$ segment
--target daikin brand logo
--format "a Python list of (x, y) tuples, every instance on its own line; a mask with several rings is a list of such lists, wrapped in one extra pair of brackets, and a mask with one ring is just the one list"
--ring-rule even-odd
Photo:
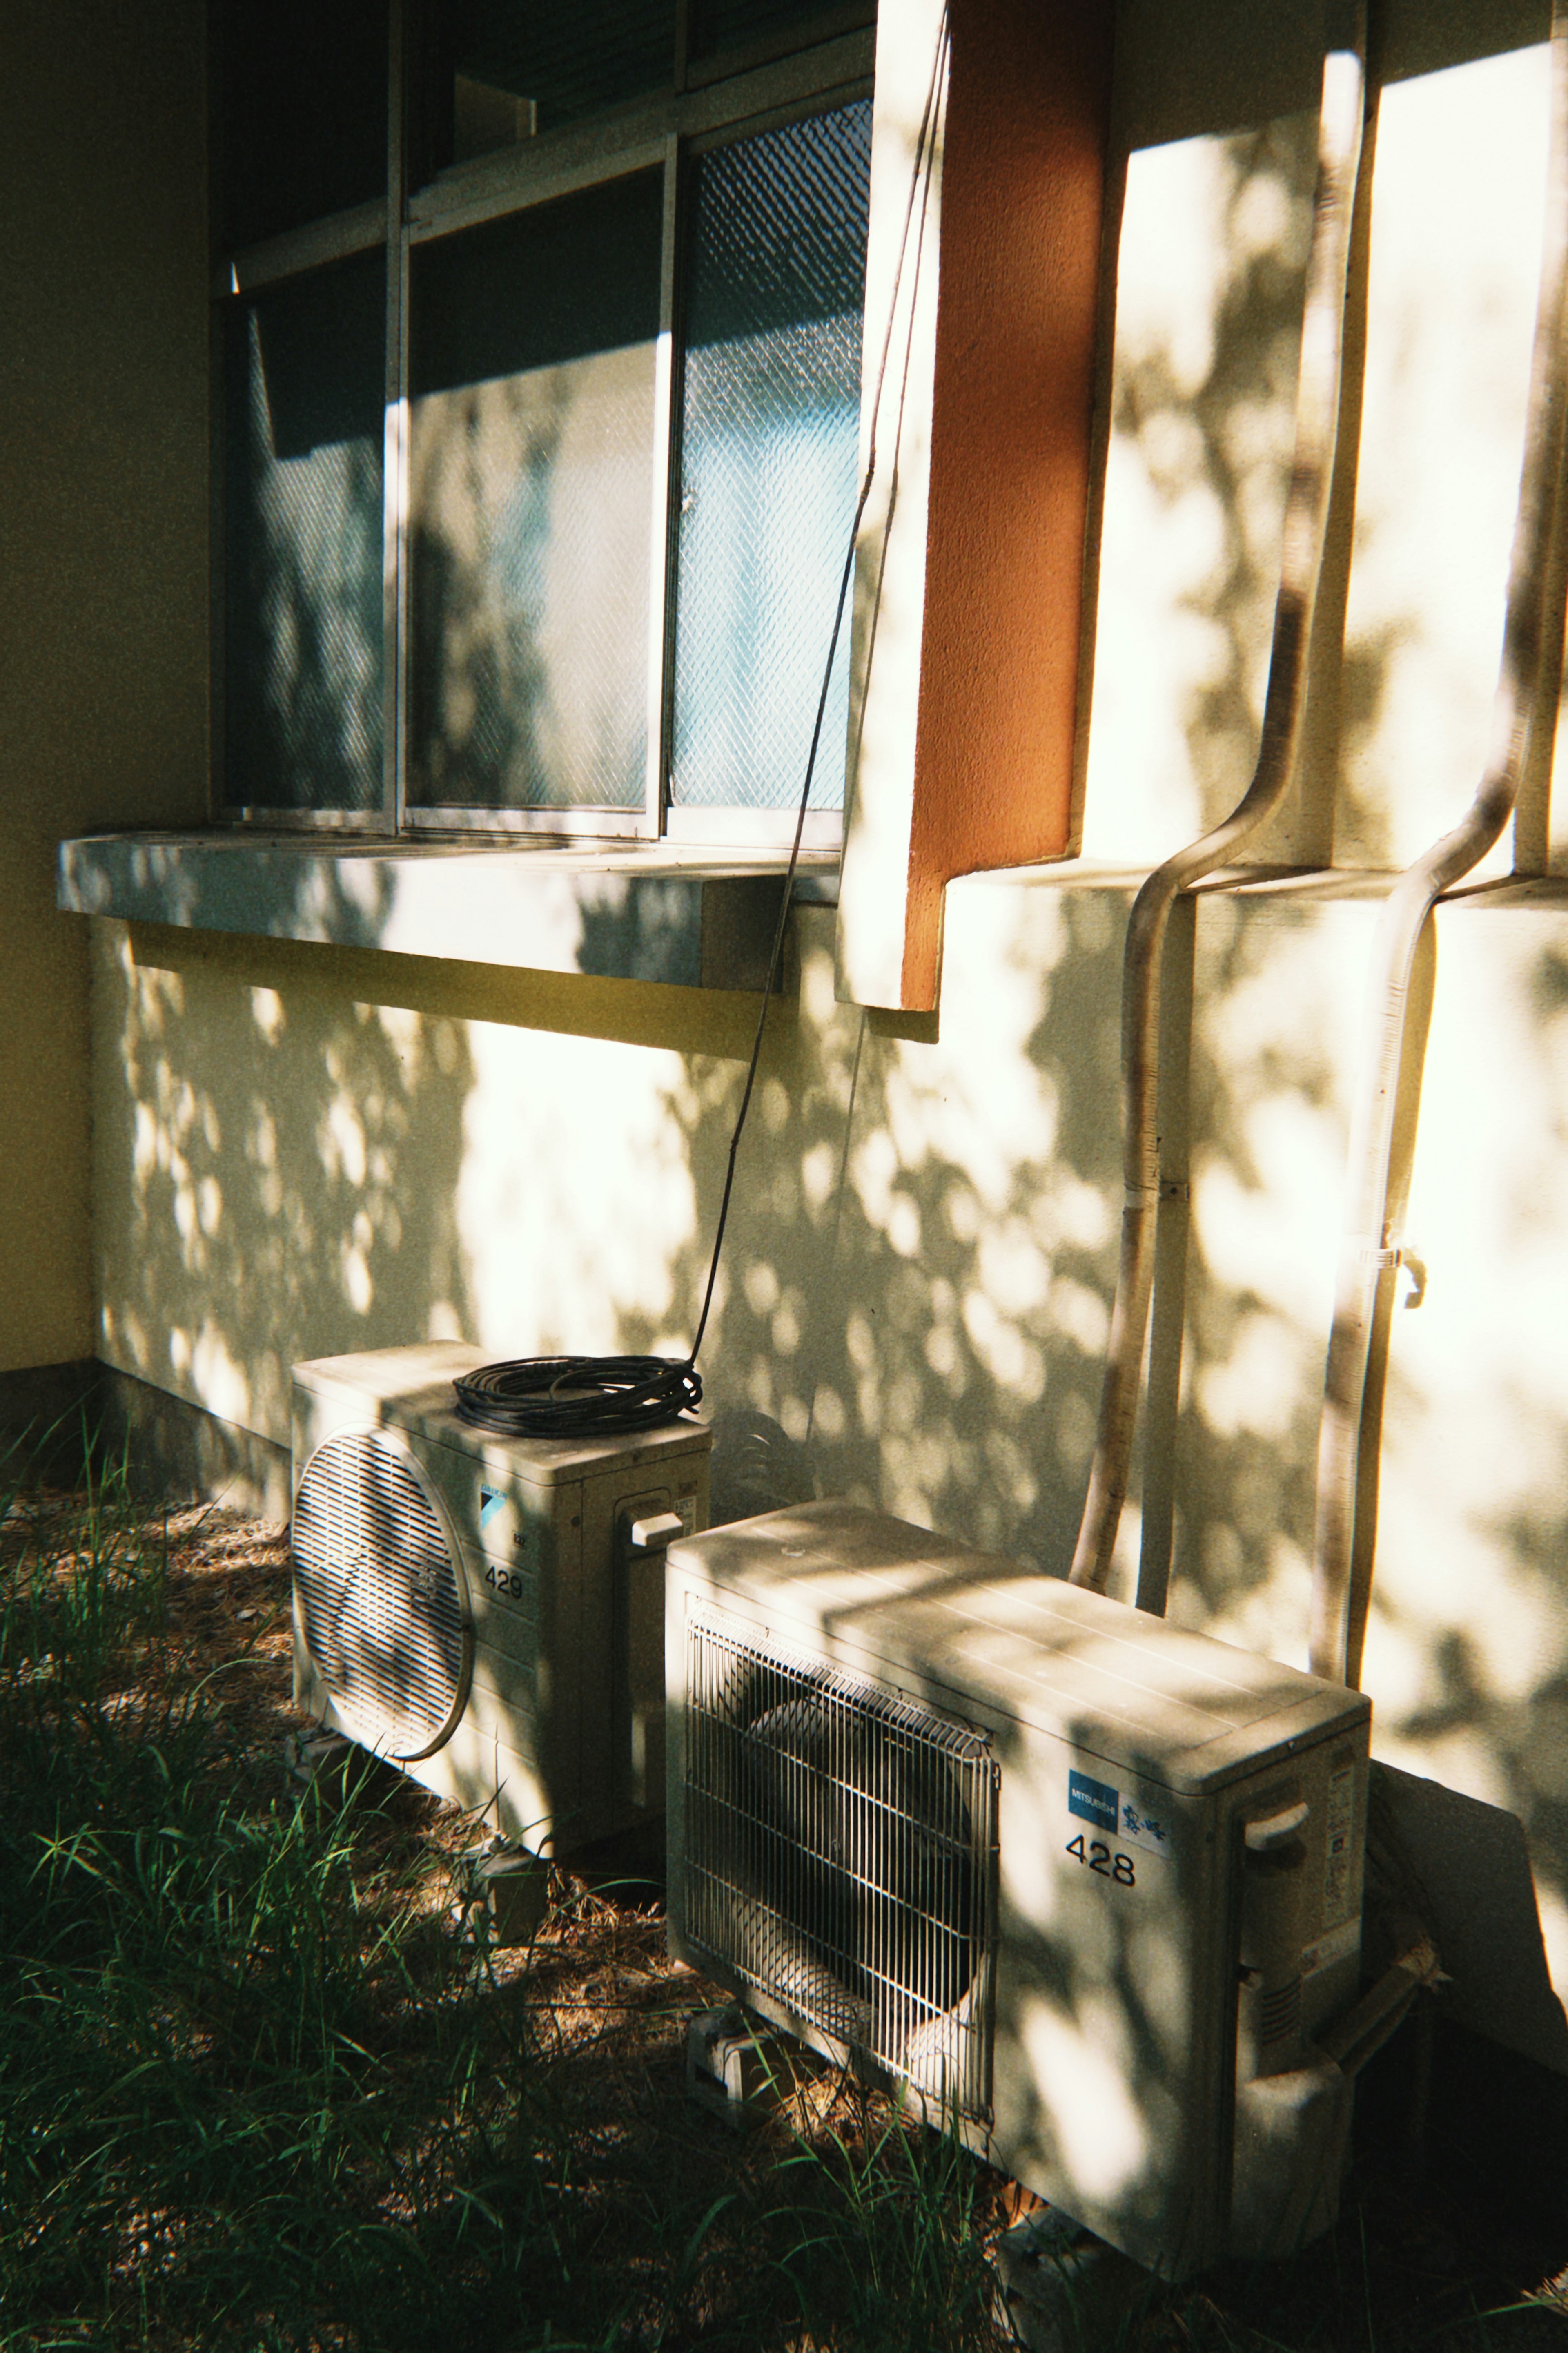
[(479, 1518), (481, 1529), (486, 1527), (502, 1507), (505, 1502), (505, 1493), (482, 1483), (479, 1490), (480, 1501), (480, 1512)]
[(1119, 1792), (1112, 1787), (1100, 1783), (1078, 1771), (1068, 1769), (1068, 1810), (1073, 1815), (1114, 1833), (1119, 1828), (1120, 1807)]

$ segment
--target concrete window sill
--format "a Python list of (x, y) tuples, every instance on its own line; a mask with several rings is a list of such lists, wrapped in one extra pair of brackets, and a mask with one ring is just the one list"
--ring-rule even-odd
[[(354, 946), (415, 955), (694, 987), (756, 990), (763, 985), (787, 859), (673, 846), (437, 844), (231, 831), (118, 832), (64, 841), (59, 851), (58, 904), (69, 912), (135, 922)], [(799, 901), (837, 903), (837, 855), (803, 851), (793, 894)]]

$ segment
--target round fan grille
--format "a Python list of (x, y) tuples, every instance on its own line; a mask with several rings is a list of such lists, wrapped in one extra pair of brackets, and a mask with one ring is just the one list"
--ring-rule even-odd
[(405, 1448), (384, 1433), (359, 1431), (329, 1438), (309, 1459), (295, 1498), (291, 1539), (305, 1643), (337, 1706), (369, 1746), (404, 1762), (429, 1754), (449, 1737), (467, 1699), (472, 1648), (456, 1560), (425, 1480)]

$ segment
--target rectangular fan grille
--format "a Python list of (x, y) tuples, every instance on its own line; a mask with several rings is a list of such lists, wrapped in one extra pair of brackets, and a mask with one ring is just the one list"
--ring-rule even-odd
[(816, 2031), (868, 2054), (949, 2113), (983, 2120), (990, 2112), (990, 2030), (998, 1769), (984, 1734), (945, 1720), (915, 1701), (821, 1662), (800, 1659), (711, 1615), (689, 1621), (686, 1727), (684, 1893), (687, 1936), (722, 1972), (764, 1993)]

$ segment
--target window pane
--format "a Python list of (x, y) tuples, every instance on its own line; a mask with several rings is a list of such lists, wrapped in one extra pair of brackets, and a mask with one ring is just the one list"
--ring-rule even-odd
[[(680, 806), (783, 808), (798, 803), (857, 495), (861, 326), (871, 111), (866, 101), (706, 154), (697, 166), (690, 234), (682, 427), (672, 800)], [(848, 654), (847, 613), (837, 656), (811, 797), (812, 807), (843, 807)]]
[(214, 12), (223, 104), (218, 132), (220, 235), (230, 248), (258, 240), (384, 194), (387, 148), (387, 12), (385, 0), (225, 0)]
[(416, 249), (412, 287), (410, 552), (412, 613), (408, 798), (418, 807), (641, 807), (645, 797), (655, 386), (662, 202), (659, 174), (642, 174)]
[(226, 799), (230, 806), (358, 811), (379, 805), (382, 794), (383, 684), (383, 441), (385, 301), (384, 261), (379, 252), (335, 265), (226, 311)]

